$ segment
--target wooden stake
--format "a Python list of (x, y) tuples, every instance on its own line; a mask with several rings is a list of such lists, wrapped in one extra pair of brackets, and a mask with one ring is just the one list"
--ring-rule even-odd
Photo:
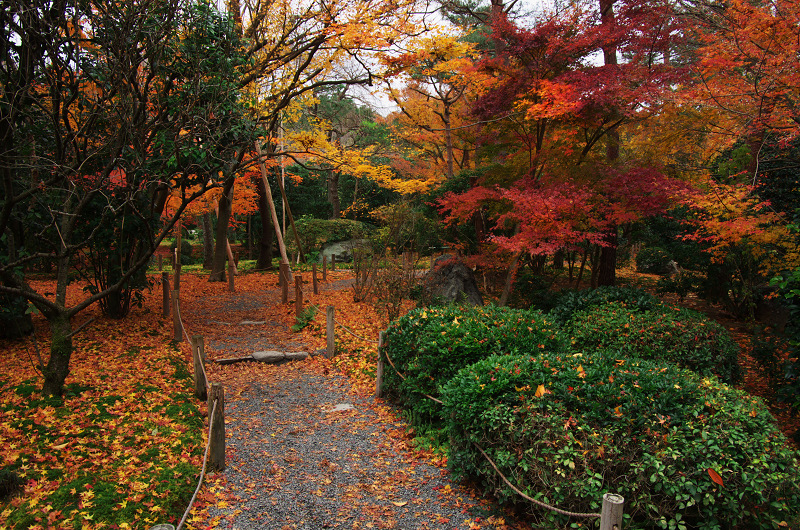
[(336, 256), (337, 255), (333, 254), (331, 256), (331, 271), (335, 271), (336, 269)]
[(624, 502), (624, 497), (616, 494), (608, 493), (604, 493), (600, 521), (600, 530), (621, 530), (622, 526)]
[(203, 366), (204, 360), (200, 352), (199, 344), (202, 344), (202, 336), (196, 335), (192, 337), (192, 347), (194, 374), (194, 380), (195, 386), (194, 393), (196, 398), (202, 400), (207, 400), (207, 382)]
[(196, 335), (194, 339), (194, 343), (198, 350), (201, 360), (205, 364), (207, 360), (206, 355), (204, 348), (204, 337), (201, 335)]
[(327, 347), (326, 358), (332, 358), (335, 353), (335, 329), (334, 310), (334, 306), (327, 306), (326, 314), (327, 326), (326, 330), (327, 332)]
[(170, 293), (169, 276), (169, 272), (163, 271), (161, 276), (163, 295), (163, 311), (162, 313), (165, 318), (170, 315)]
[(327, 281), (327, 256), (323, 256), (322, 269), (322, 277), (323, 281)]
[(381, 331), (379, 334), (378, 355), (379, 353), (378, 361), (376, 369), (376, 382), (375, 397), (380, 398), (382, 395), (382, 382), (384, 369), (384, 365), (383, 354), (382, 350), (384, 346), (384, 331)]
[[(224, 387), (219, 383), (213, 383), (211, 386), (211, 391), (208, 397), (208, 406), (209, 416), (214, 409), (214, 415), (213, 422), (209, 423), (210, 465), (211, 469), (217, 471), (224, 471), (226, 466), (225, 457), (225, 424), (224, 401)], [(216, 401), (216, 409), (213, 408)]]
[(316, 295), (318, 294), (318, 284), (317, 271), (317, 267), (316, 263), (312, 263), (312, 278), (313, 290), (313, 294)]
[(302, 312), (303, 308), (302, 278), (301, 274), (295, 274), (295, 308), (296, 318), (299, 318)]

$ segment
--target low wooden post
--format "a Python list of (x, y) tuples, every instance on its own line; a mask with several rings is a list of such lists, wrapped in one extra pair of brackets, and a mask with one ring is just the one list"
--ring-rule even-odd
[(316, 295), (318, 294), (318, 284), (317, 271), (317, 267), (316, 263), (312, 263), (312, 278), (313, 290), (313, 294)]
[(295, 308), (296, 318), (299, 318), (303, 310), (303, 304), (302, 281), (302, 276), (299, 274), (295, 274)]
[[(226, 466), (225, 457), (225, 440), (224, 387), (219, 383), (213, 383), (211, 386), (211, 391), (208, 397), (208, 411), (210, 420), (209, 427), (209, 440), (210, 466), (212, 470), (219, 471), (224, 471)], [(213, 421), (211, 421), (211, 416), (212, 409), (214, 413)], [(216, 401), (216, 409), (213, 408)]]
[(382, 397), (382, 383), (384, 368), (383, 350), (384, 344), (384, 331), (379, 332), (378, 351), (378, 356), (379, 354), (376, 370), (376, 382), (375, 397)]
[(194, 392), (196, 398), (202, 400), (207, 400), (207, 382), (204, 367), (204, 359), (200, 351), (200, 344), (202, 344), (202, 336), (196, 335), (192, 337), (192, 348), (194, 375), (194, 381), (195, 385)]
[(234, 271), (235, 267), (234, 262), (230, 261), (228, 263), (228, 291), (232, 293), (236, 292), (235, 291), (234, 276)]
[(323, 256), (322, 267), (322, 279), (323, 281), (327, 281), (327, 256)]
[(172, 292), (172, 301), (173, 323), (173, 328), (174, 332), (173, 339), (174, 340), (179, 342), (182, 341), (182, 326), (180, 317), (179, 306), (179, 290), (175, 289)]
[(288, 271), (289, 267), (288, 263), (281, 262), (279, 270), (279, 273), (281, 277), (281, 299), (284, 304), (288, 303), (288, 282), (289, 276)]
[(620, 495), (609, 493), (604, 493), (600, 521), (600, 530), (621, 530), (622, 526), (624, 502), (624, 498)]
[(326, 327), (327, 335), (327, 345), (326, 358), (332, 358), (335, 353), (335, 333), (334, 306), (327, 306), (326, 314), (327, 328)]
[(336, 269), (336, 256), (337, 255), (333, 254), (331, 256), (331, 271), (335, 271)]
[(170, 296), (169, 273), (164, 271), (161, 276), (162, 287), (163, 293), (163, 317), (168, 317), (170, 313)]
[(204, 337), (201, 335), (196, 335), (194, 339), (194, 343), (199, 351), (200, 358), (205, 365), (207, 359), (206, 354), (204, 348)]

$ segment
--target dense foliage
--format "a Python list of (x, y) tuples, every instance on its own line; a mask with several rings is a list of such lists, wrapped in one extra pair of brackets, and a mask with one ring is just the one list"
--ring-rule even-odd
[(688, 309), (664, 307), (640, 312), (637, 307), (630, 309), (624, 304), (615, 302), (575, 313), (564, 332), (569, 336), (571, 348), (578, 352), (607, 352), (625, 357), (667, 361), (692, 370), (702, 375), (715, 375), (728, 384), (739, 382), (743, 377), (738, 362), (739, 348), (722, 326), (699, 313)]
[[(519, 498), (504, 485), (476, 447), (483, 448), (509, 480), (531, 497), (578, 512), (599, 512), (603, 493), (612, 491), (625, 497), (626, 528), (772, 528), (777, 524), (793, 526), (798, 523), (795, 508), (800, 500), (800, 474), (796, 454), (785, 446), (786, 440), (774, 425), (774, 419), (759, 400), (709, 379), (667, 364), (596, 353), (568, 354), (545, 351), (531, 355), (492, 356), (462, 370), (444, 387), (445, 417), (450, 419), (450, 467), (457, 475), (475, 478), (502, 501), (515, 503)], [(548, 528), (566, 527), (569, 520), (550, 511), (537, 512)]]
[(386, 370), (385, 386), (405, 407), (409, 408), (417, 423), (435, 422), (442, 419), (440, 406), (425, 396), (439, 397), (440, 388), (459, 370), (493, 354), (510, 354), (538, 350), (554, 351), (561, 347), (554, 325), (539, 311), (524, 311), (495, 307), (448, 306), (415, 309), (391, 324), (386, 332), (383, 353), (395, 369)]

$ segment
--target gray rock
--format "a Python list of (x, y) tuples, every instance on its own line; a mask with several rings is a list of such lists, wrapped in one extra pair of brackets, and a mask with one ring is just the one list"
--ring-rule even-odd
[(444, 261), (437, 260), (435, 268), (424, 277), (423, 288), (426, 296), (440, 299), (445, 302), (464, 303), (475, 305), (483, 305), (483, 300), (474, 277), (473, 271), (462, 262), (454, 259)]
[(298, 351), (294, 352), (285, 352), (285, 359), (288, 361), (304, 360), (304, 359), (308, 358), (309, 354), (303, 351)]
[(329, 263), (332, 255), (336, 255), (336, 260), (342, 262), (348, 262), (353, 260), (353, 250), (359, 248), (368, 248), (370, 244), (369, 240), (365, 239), (351, 239), (351, 240), (327, 244), (323, 249), (319, 257), (319, 262), (322, 261), (323, 256), (327, 257)]
[(275, 351), (259, 351), (252, 354), (253, 359), (261, 362), (272, 363), (276, 363), (284, 361), (286, 358), (285, 352)]

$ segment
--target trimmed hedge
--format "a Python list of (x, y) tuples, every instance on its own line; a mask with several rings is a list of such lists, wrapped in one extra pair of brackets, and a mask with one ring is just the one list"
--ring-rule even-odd
[(687, 309), (664, 306), (651, 310), (643, 311), (615, 302), (601, 307), (596, 307), (574, 314), (565, 331), (570, 337), (571, 348), (576, 351), (611, 350), (618, 356), (670, 361), (703, 375), (715, 375), (727, 383), (735, 383), (741, 381), (742, 373), (738, 361), (738, 346), (730, 337), (726, 329), (716, 322), (695, 311)]
[(576, 314), (591, 308), (604, 306), (613, 302), (621, 302), (632, 310), (647, 311), (660, 308), (664, 305), (658, 298), (642, 290), (634, 288), (601, 286), (595, 289), (565, 292), (559, 299), (556, 305), (547, 315), (559, 323), (566, 323), (573, 319)]
[[(597, 354), (544, 353), (534, 357), (519, 355), (496, 355), (461, 370), (443, 389), (444, 416), (449, 418), (450, 449), (449, 464), (456, 476), (476, 478), (502, 502), (515, 503), (519, 498), (504, 484), (473, 444), (479, 444), (516, 486), (532, 497), (572, 511), (599, 512), (604, 492), (614, 492), (625, 496), (625, 528), (773, 528), (780, 524), (797, 529), (800, 488), (797, 454), (786, 447), (786, 441), (760, 400), (687, 370), (663, 363)], [(545, 528), (564, 528), (576, 520), (534, 508)], [(721, 476), (724, 486), (714, 482), (709, 469)]]
[[(387, 356), (391, 362), (384, 374), (384, 388), (403, 406), (411, 410), (414, 422), (420, 425), (440, 422), (442, 408), (423, 394), (439, 397), (440, 387), (464, 367), (496, 353), (509, 354), (539, 350), (555, 351), (562, 347), (554, 325), (539, 311), (517, 310), (493, 306), (447, 306), (415, 309), (393, 322), (385, 332), (383, 356)], [(398, 375), (395, 369), (404, 376)]]

